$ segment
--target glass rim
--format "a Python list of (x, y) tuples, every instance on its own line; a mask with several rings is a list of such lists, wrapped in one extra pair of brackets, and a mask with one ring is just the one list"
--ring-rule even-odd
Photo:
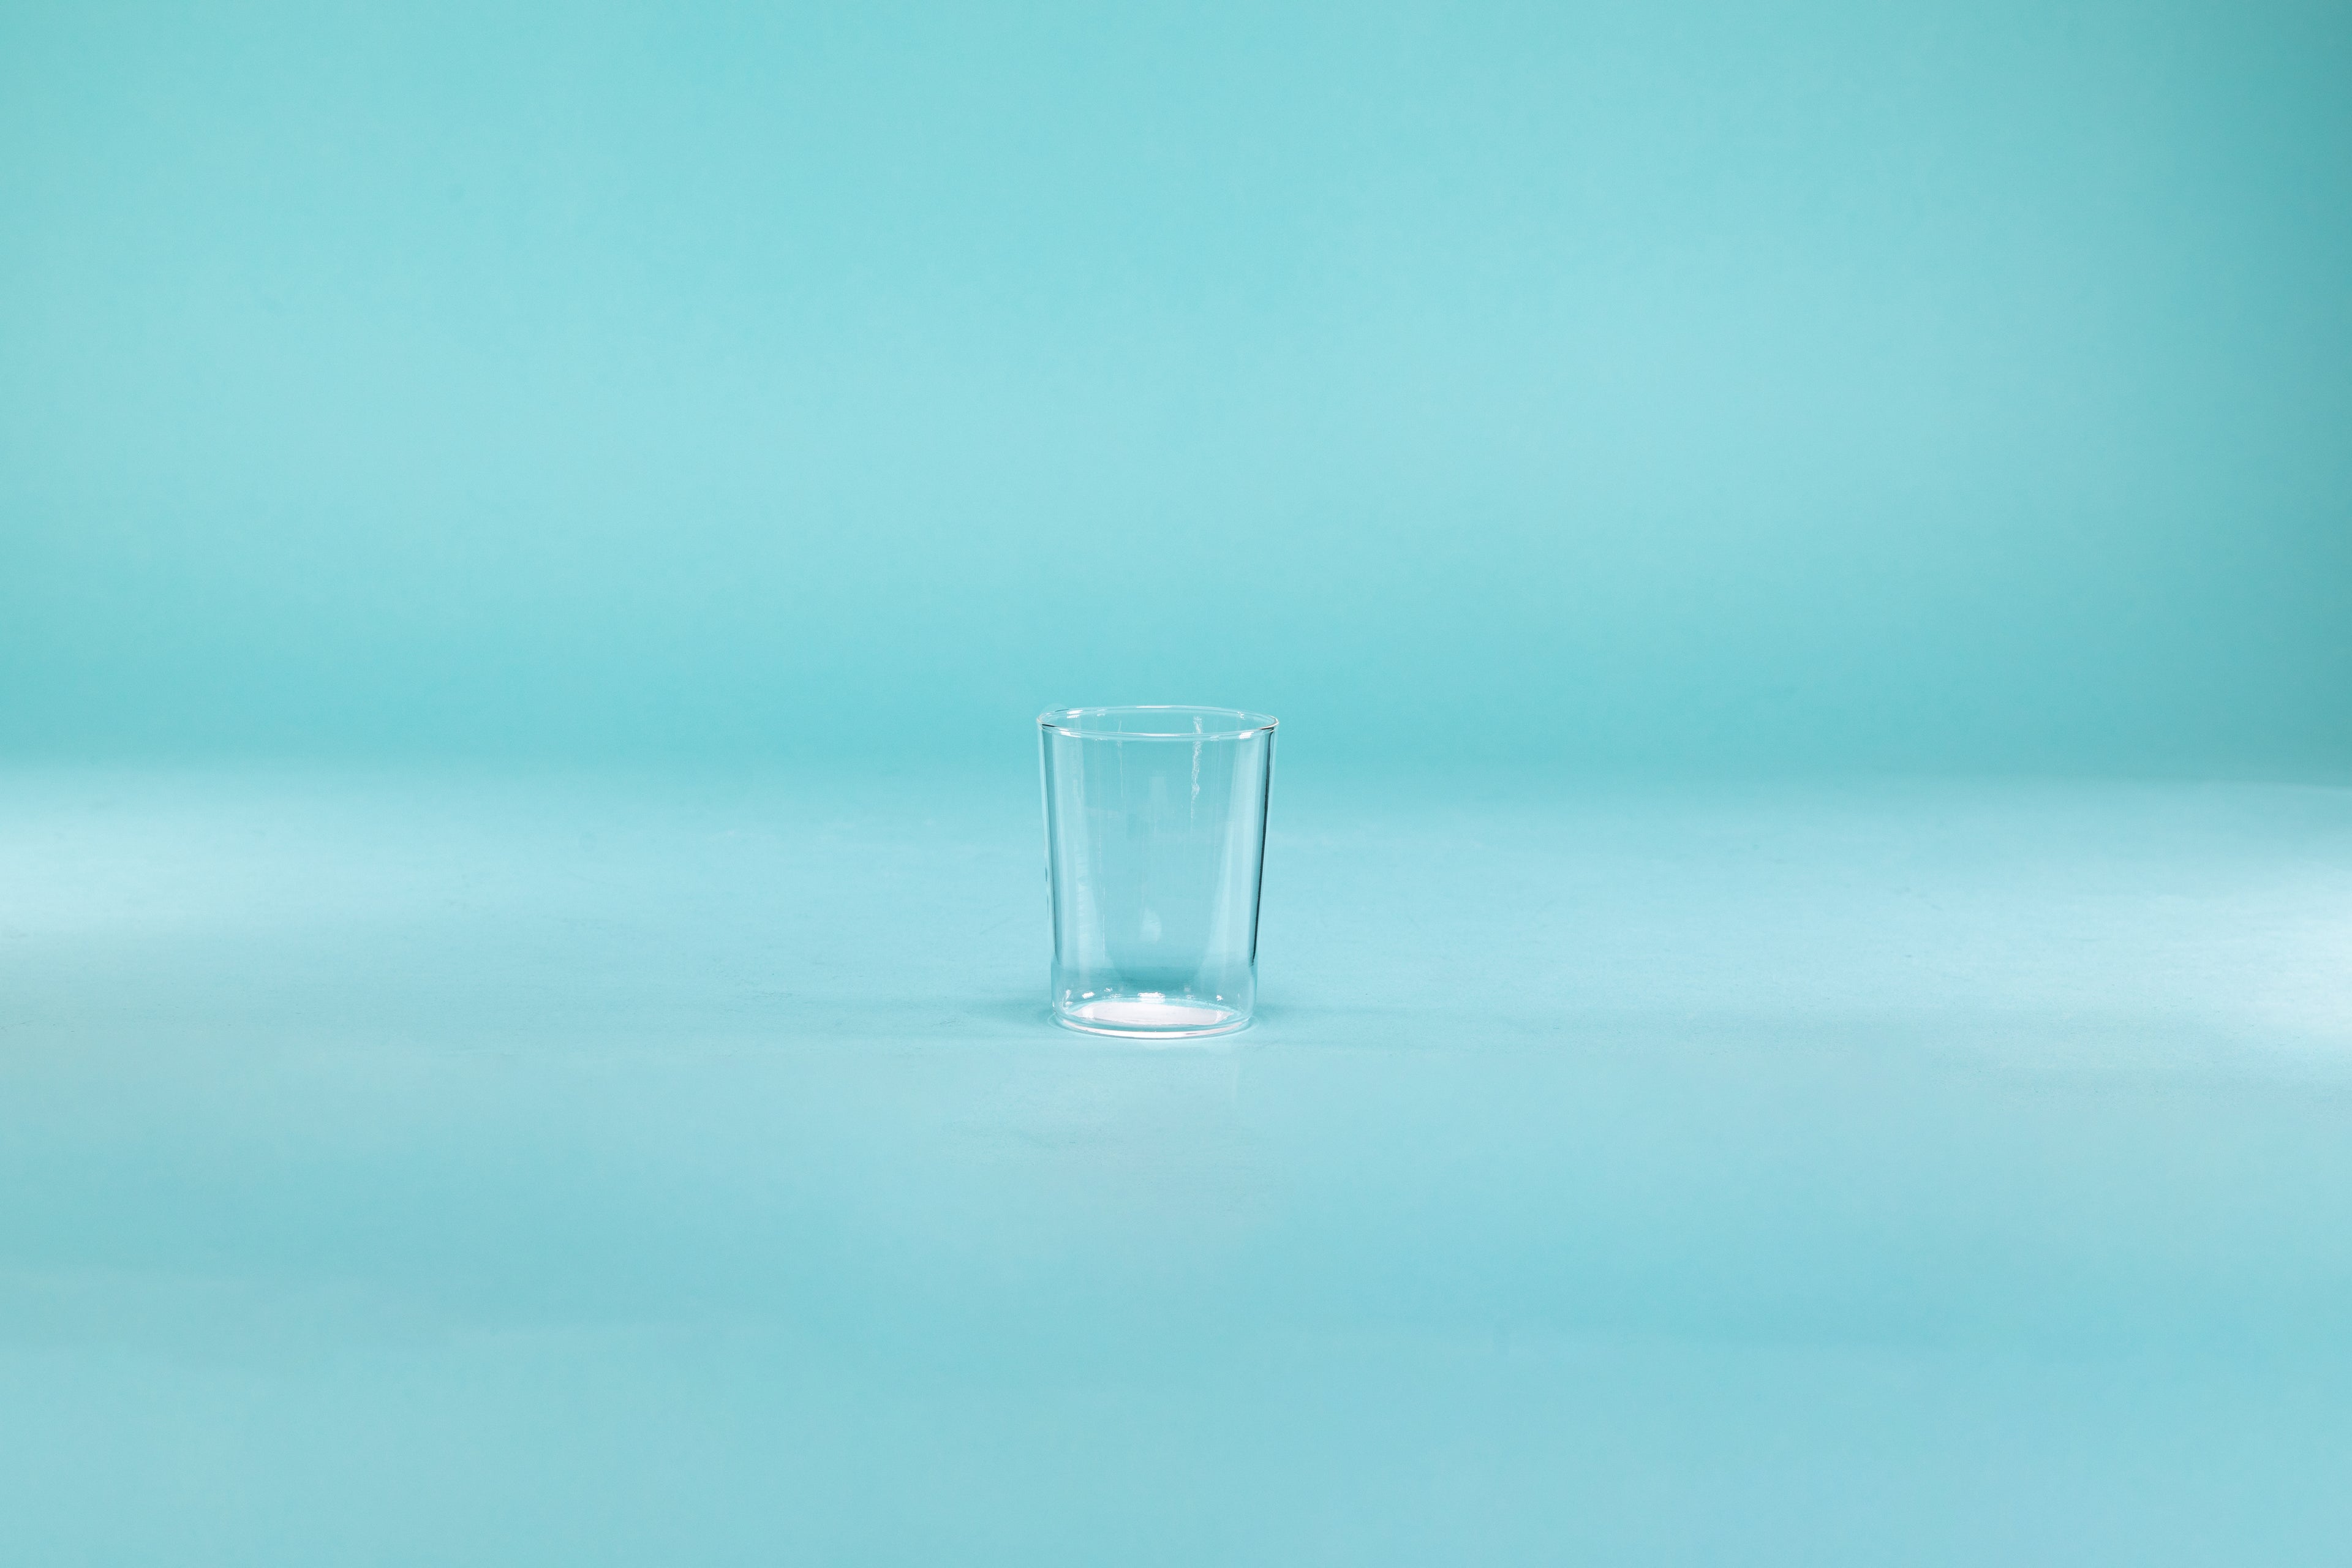
[[(1273, 731), (1280, 722), (1273, 716), (1238, 709), (1178, 704), (1139, 704), (1049, 709), (1037, 717), (1040, 727), (1074, 739), (1199, 742), (1240, 740)], [(1098, 725), (1092, 721), (1135, 715), (1169, 715), (1171, 725), (1179, 716), (1193, 720), (1193, 729), (1129, 730)], [(1206, 718), (1231, 721), (1222, 728), (1212, 730), (1199, 726)]]

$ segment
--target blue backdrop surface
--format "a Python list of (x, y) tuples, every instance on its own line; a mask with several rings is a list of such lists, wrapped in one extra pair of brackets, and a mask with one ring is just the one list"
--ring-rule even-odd
[[(0, 1561), (98, 1568), (457, 1564), (2010, 1564), (2342, 1568), (2352, 1515), (2352, 14), (2340, 5), (142, 5), (0, 0)], [(1218, 1048), (1148, 1051), (1050, 1029), (1032, 715), (1051, 703), (1223, 702), (1280, 713), (1258, 1026)]]
[(22, 1561), (190, 1568), (647, 1563), (1680, 1564), (2336, 1568), (2352, 1531), (2352, 791), (2192, 784), (1418, 793), (1276, 786), (1259, 1024), (1217, 1048), (1105, 1044), (1046, 1024), (1035, 805), (1026, 779), (828, 784), (800, 773), (656, 775), (18, 769), (0, 787), (0, 1515)]
[(1444, 715), (1448, 745), (1597, 766), (2290, 769), (2352, 763), (2352, 21), (2335, 5), (131, 5), (15, 0), (0, 26), (0, 744), (47, 752), (971, 753), (1049, 702), (1217, 700), (1280, 711), (1361, 758), (1412, 752), (1441, 731), (1379, 729), (1387, 714)]

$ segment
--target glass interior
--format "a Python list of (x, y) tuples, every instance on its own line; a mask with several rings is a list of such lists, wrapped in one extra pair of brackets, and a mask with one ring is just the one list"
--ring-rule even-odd
[(1139, 1037), (1192, 1037), (1233, 1032), (1248, 1025), (1255, 1003), (1256, 926), (1275, 720), (1238, 709), (1166, 705), (1055, 710), (1041, 716), (1049, 879), (1054, 918), (1053, 1007), (1056, 1022), (1082, 1031)]

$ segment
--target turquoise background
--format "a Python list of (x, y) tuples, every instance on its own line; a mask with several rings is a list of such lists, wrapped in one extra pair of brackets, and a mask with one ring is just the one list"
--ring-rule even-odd
[[(2352, 1511), (2352, 14), (2341, 5), (170, 5), (0, 2), (0, 1563), (76, 1568), (884, 1564), (2343, 1567)], [(1051, 1028), (1033, 715), (1051, 703), (1230, 703), (1279, 713), (1257, 1025), (1222, 1047), (1152, 1051)]]
[(1048, 702), (1212, 700), (1283, 712), (1336, 759), (1460, 749), (1600, 768), (2340, 769), (2351, 762), (2352, 22), (2341, 5), (150, 5), (11, 1), (0, 21), (0, 745), (39, 754), (983, 755)]

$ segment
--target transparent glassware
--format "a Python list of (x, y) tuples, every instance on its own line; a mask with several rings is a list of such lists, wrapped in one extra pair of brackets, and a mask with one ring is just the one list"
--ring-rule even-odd
[(1054, 941), (1051, 1003), (1055, 1022), (1090, 1034), (1179, 1040), (1228, 1034), (1248, 1026), (1254, 1010), (1264, 847), (1276, 720), (1260, 713), (1208, 707), (1135, 706), (1052, 710), (1039, 717)]

